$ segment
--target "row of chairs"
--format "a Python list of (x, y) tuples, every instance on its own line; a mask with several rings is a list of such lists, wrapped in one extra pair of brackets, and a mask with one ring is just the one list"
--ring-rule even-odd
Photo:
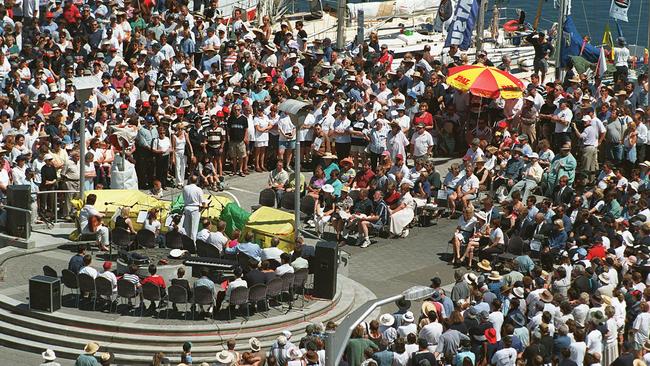
[[(139, 293), (134, 283), (124, 279), (117, 280), (117, 293), (113, 292), (112, 283), (107, 279), (100, 276), (94, 278), (86, 274), (77, 274), (67, 269), (63, 269), (61, 279), (64, 286), (69, 289), (72, 294), (76, 295), (76, 308), (80, 305), (81, 294), (89, 294), (95, 311), (97, 300), (109, 300), (109, 312), (112, 312), (113, 303), (117, 311), (117, 299), (123, 304), (139, 298), (140, 316), (144, 315), (144, 301), (161, 302), (166, 304), (185, 305), (186, 309), (185, 315), (187, 319), (187, 307), (191, 305), (193, 310), (197, 305), (216, 307), (216, 302), (212, 292), (207, 287), (201, 286), (194, 288), (191, 298), (184, 287), (173, 285), (167, 288), (167, 296), (163, 296), (160, 288), (152, 283), (145, 283)], [(292, 309), (293, 299), (296, 294), (301, 294), (301, 309), (305, 305), (305, 288), (308, 276), (308, 269), (301, 269), (293, 273), (288, 273), (272, 280), (267, 284), (257, 284), (249, 288), (241, 287), (232, 290), (228, 305), (229, 319), (232, 318), (232, 306), (246, 306), (246, 317), (250, 316), (249, 305), (254, 305), (257, 310), (260, 303), (264, 301), (265, 309), (269, 309), (270, 300), (280, 300), (284, 293), (289, 294), (288, 307)], [(57, 278), (57, 272), (49, 266), (43, 266), (44, 275)], [(170, 306), (166, 306), (166, 318), (168, 315)]]

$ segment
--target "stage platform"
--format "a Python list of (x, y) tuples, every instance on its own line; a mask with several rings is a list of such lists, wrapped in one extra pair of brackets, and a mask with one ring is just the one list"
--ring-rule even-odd
[(26, 286), (3, 289), (0, 293), (0, 342), (3, 346), (37, 353), (51, 347), (59, 357), (73, 359), (77, 357), (87, 342), (92, 340), (100, 344), (102, 352), (114, 352), (118, 365), (134, 365), (149, 364), (153, 353), (161, 351), (174, 362), (179, 363), (182, 343), (190, 340), (193, 344), (192, 353), (196, 363), (215, 361), (215, 354), (222, 349), (228, 339), (236, 339), (241, 350), (246, 350), (249, 337), (257, 337), (265, 348), (269, 347), (283, 330), (292, 331), (292, 341), (297, 342), (303, 337), (306, 325), (316, 322), (338, 321), (355, 308), (374, 297), (370, 291), (356, 282), (339, 275), (337, 292), (334, 300), (315, 300), (306, 302), (304, 308), (300, 308), (301, 300), (296, 301), (290, 310), (285, 302), (281, 307), (269, 309), (267, 318), (260, 313), (252, 314), (247, 320), (239, 313), (234, 320), (212, 319), (191, 320), (191, 313), (186, 321), (181, 314), (170, 310), (170, 319), (166, 319), (164, 310), (156, 316), (146, 313), (142, 318), (139, 311), (125, 315), (119, 314), (125, 306), (121, 306), (117, 313), (92, 309), (92, 304), (84, 303), (79, 310), (74, 307), (74, 298), (66, 294), (63, 309), (52, 313), (29, 310)]

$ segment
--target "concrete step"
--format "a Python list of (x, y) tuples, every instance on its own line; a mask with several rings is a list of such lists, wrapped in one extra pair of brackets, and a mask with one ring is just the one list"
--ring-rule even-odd
[[(214, 322), (210, 332), (192, 333), (167, 333), (165, 328), (159, 328), (158, 332), (153, 334), (143, 333), (137, 333), (117, 332), (93, 329), (91, 334), (84, 324), (74, 325), (60, 324), (43, 319), (29, 316), (34, 313), (21, 314), (4, 309), (0, 309), (0, 320), (10, 325), (27, 328), (32, 330), (50, 334), (56, 334), (104, 343), (108, 342), (130, 344), (134, 342), (141, 345), (160, 347), (177, 347), (179, 338), (191, 341), (197, 346), (204, 344), (215, 345), (233, 337), (244, 344), (250, 337), (256, 337), (263, 342), (267, 341), (272, 342), (280, 331), (289, 330), (295, 334), (302, 333), (308, 324), (318, 321), (337, 319), (349, 312), (354, 304), (355, 296), (353, 288), (349, 287), (342, 291), (343, 295), (341, 300), (328, 312), (317, 314), (304, 313), (302, 321), (296, 321), (285, 326), (270, 328), (251, 328), (247, 322), (241, 324), (238, 332), (221, 331), (220, 323)], [(275, 309), (270, 309), (271, 314), (278, 314)]]
[[(48, 347), (54, 349), (61, 358), (76, 358), (87, 342), (91, 340), (98, 342), (101, 346), (101, 350), (115, 353), (117, 364), (133, 365), (150, 364), (152, 353), (162, 351), (175, 362), (179, 361), (182, 343), (190, 340), (193, 344), (193, 357), (198, 362), (214, 362), (215, 355), (227, 339), (235, 338), (239, 349), (246, 350), (248, 338), (254, 336), (260, 339), (264, 348), (268, 348), (283, 329), (292, 330), (294, 340), (299, 340), (304, 334), (304, 329), (309, 323), (316, 322), (339, 321), (355, 308), (375, 296), (366, 288), (342, 276), (339, 280), (338, 302), (328, 310), (313, 316), (309, 314), (299, 314), (292, 323), (280, 322), (280, 326), (257, 327), (249, 322), (238, 324), (238, 330), (234, 332), (226, 330), (220, 322), (199, 325), (200, 332), (181, 332), (175, 327), (194, 328), (194, 326), (159, 325), (131, 323), (129, 327), (122, 327), (123, 322), (115, 322), (109, 326), (119, 331), (98, 330), (87, 326), (93, 324), (91, 319), (87, 318), (83, 324), (61, 324), (59, 317), (52, 316), (59, 313), (48, 314), (37, 312), (21, 311), (13, 312), (9, 309), (18, 307), (5, 302), (0, 309), (0, 332), (3, 336), (0, 340), (0, 344), (10, 347), (32, 352), (41, 352)], [(273, 318), (259, 320), (259, 322), (272, 322)], [(156, 332), (148, 333), (155, 326)], [(69, 318), (74, 315), (62, 314)]]

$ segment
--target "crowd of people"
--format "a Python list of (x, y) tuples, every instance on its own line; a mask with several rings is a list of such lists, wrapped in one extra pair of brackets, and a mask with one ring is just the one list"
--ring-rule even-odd
[[(448, 87), (444, 82), (450, 68), (471, 62), (455, 48), (435, 56), (428, 45), (398, 61), (373, 32), (354, 54), (335, 52), (330, 39), (309, 39), (302, 21), (273, 24), (268, 16), (249, 22), (238, 8), (225, 23), (215, 0), (190, 10), (185, 2), (79, 2), (47, 3), (22, 0), (0, 7), (3, 22), (0, 37), (0, 107), (1, 139), (0, 190), (3, 196), (10, 185), (31, 185), (35, 220), (72, 216), (71, 199), (82, 184), (85, 189), (143, 189), (157, 195), (169, 187), (182, 187), (186, 204), (184, 228), (189, 237), (198, 239), (202, 189), (223, 190), (225, 177), (270, 171), (268, 183), (280, 202), (285, 192), (297, 189), (290, 178), (296, 145), (300, 143), (303, 165), (314, 172), (299, 188), (315, 202), (311, 223), (319, 235), (330, 225), (342, 245), (353, 234), (359, 246), (368, 248), (372, 231), (386, 231), (394, 237), (408, 237), (411, 224), (428, 208), (449, 207), (441, 214), (459, 222), (451, 238), (452, 263), (477, 270), (481, 275), (456, 273), (456, 284), (448, 296), (440, 288), (418, 317), (402, 302), (400, 311), (358, 328), (345, 356), (348, 365), (516, 364), (517, 359), (532, 365), (638, 365), (648, 361), (649, 236), (648, 85), (647, 73), (629, 79), (628, 67), (632, 61), (623, 39), (616, 40), (616, 74), (612, 83), (567, 69), (565, 79), (545, 82), (550, 47), (542, 34), (529, 38), (536, 49), (534, 74), (528, 76), (520, 99), (483, 98)], [(82, 230), (96, 233), (104, 250), (109, 243), (108, 232), (98, 221), (101, 215), (88, 200), (81, 212)], [(278, 106), (289, 98), (310, 104), (307, 117), (299, 128)], [(78, 100), (76, 79), (95, 75), (101, 82), (86, 100)], [(315, 347), (297, 357), (275, 358), (279, 366), (313, 363)], [(446, 172), (438, 171), (432, 157), (463, 157)], [(514, 67), (506, 56), (496, 67), (509, 72)], [(492, 65), (485, 52), (479, 52), (475, 64)], [(59, 189), (71, 191), (62, 195), (40, 193)], [(280, 268), (294, 261), (280, 257)], [(91, 263), (81, 257), (80, 271)], [(250, 365), (261, 361), (249, 354)], [(247, 254), (250, 246), (236, 245)]]

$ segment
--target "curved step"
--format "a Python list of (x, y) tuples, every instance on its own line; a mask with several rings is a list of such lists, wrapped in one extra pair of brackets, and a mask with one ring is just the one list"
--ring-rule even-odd
[[(0, 339), (2, 345), (31, 352), (41, 352), (46, 348), (53, 348), (60, 357), (74, 359), (89, 340), (97, 341), (101, 346), (101, 350), (115, 353), (117, 363), (130, 365), (149, 364), (154, 352), (162, 351), (175, 362), (179, 361), (182, 343), (190, 340), (193, 344), (193, 357), (198, 362), (215, 362), (214, 356), (228, 338), (235, 338), (239, 349), (246, 350), (249, 337), (255, 336), (260, 340), (264, 348), (269, 348), (281, 330), (289, 329), (294, 334), (293, 339), (298, 340), (303, 336), (306, 325), (315, 322), (337, 321), (345, 316), (353, 309), (374, 296), (369, 290), (357, 283), (344, 277), (339, 277), (338, 302), (329, 310), (316, 315), (308, 314), (297, 314), (294, 321), (285, 326), (260, 327), (252, 326), (250, 322), (239, 324), (237, 331), (224, 330), (221, 323), (200, 326), (202, 331), (185, 334), (172, 327), (161, 329), (159, 324), (155, 333), (147, 333), (154, 324), (132, 324), (128, 327), (117, 327), (117, 329), (145, 329), (140, 333), (98, 330), (86, 327), (49, 322), (46, 316), (55, 314), (31, 312), (24, 310), (14, 313), (8, 310), (13, 305), (5, 303), (0, 307), (0, 331), (3, 335)], [(269, 322), (270, 318), (258, 320), (257, 322)], [(211, 325), (211, 331), (206, 330)], [(215, 326), (220, 327), (215, 332)], [(58, 321), (59, 316), (53, 318)], [(182, 328), (189, 328), (183, 324)]]

